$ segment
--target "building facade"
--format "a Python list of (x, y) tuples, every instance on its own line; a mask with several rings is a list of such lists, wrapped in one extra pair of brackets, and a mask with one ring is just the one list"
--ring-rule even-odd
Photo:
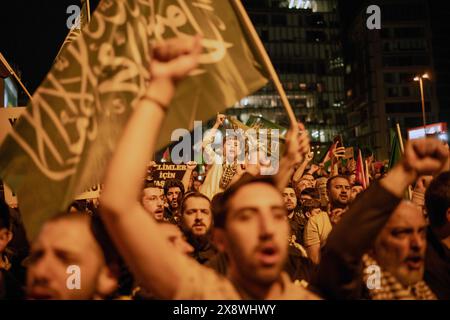
[[(344, 75), (344, 66), (337, 1), (269, 0), (245, 0), (243, 2), (278, 73), (297, 118), (304, 122), (310, 132), (314, 149), (320, 156), (337, 134), (342, 134), (346, 127)], [(242, 100), (231, 109), (227, 110), (228, 114), (235, 115), (245, 123), (250, 116), (254, 115), (263, 117), (285, 127), (289, 127), (289, 121), (280, 99), (273, 85), (269, 84), (258, 92)]]
[[(436, 83), (433, 57), (432, 34), (430, 24), (430, 13), (428, 2), (424, 0), (383, 0), (370, 2), (357, 0), (358, 8), (353, 14), (346, 13), (350, 22), (344, 27), (346, 65), (345, 72), (346, 102), (348, 110), (348, 137), (351, 144), (369, 147), (379, 159), (387, 159), (390, 151), (389, 130), (399, 123), (404, 139), (408, 128), (422, 126), (422, 108), (419, 82), (414, 81), (415, 76), (428, 73), (430, 80), (424, 80), (424, 95), (427, 124), (439, 121), (439, 106), (436, 94)], [(381, 30), (370, 30), (366, 23), (369, 16), (366, 12), (368, 5), (377, 4), (381, 10)]]

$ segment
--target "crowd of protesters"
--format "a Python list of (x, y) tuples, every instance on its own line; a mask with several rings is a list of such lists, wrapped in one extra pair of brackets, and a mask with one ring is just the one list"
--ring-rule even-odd
[[(307, 132), (302, 124), (288, 132), (278, 171), (275, 175), (261, 174), (266, 164), (262, 161), (242, 164), (235, 161), (240, 153), (251, 158), (250, 152), (235, 138), (224, 138), (223, 151), (225, 162), (211, 164), (203, 183), (198, 177), (197, 163), (189, 162), (183, 180), (168, 180), (162, 189), (145, 176), (155, 150), (157, 136), (178, 82), (197, 65), (200, 48), (197, 38), (191, 42), (168, 41), (153, 50), (152, 75), (147, 91), (131, 116), (106, 171), (101, 197), (98, 202), (75, 202), (70, 208), (47, 221), (30, 246), (19, 213), (2, 202), (0, 221), (0, 299), (295, 299), (450, 299), (450, 175), (448, 146), (433, 138), (406, 142), (403, 158), (389, 171), (371, 170), (369, 185), (365, 188), (355, 180), (355, 161), (342, 166), (342, 151), (338, 147), (332, 155), (332, 168), (328, 170), (313, 161)], [(203, 147), (208, 155), (214, 133), (223, 123), (225, 116), (219, 114), (211, 135), (204, 138)], [(80, 286), (69, 286), (70, 265), (80, 269)], [(411, 185), (413, 190), (411, 200), (407, 195)]]

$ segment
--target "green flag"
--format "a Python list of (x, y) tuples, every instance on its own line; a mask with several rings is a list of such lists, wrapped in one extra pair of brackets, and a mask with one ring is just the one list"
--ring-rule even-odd
[(401, 151), (400, 147), (399, 140), (396, 133), (393, 129), (390, 129), (390, 145), (391, 147), (389, 165), (389, 171), (401, 158)]
[[(194, 73), (198, 75), (179, 85), (177, 92), (161, 131), (161, 138), (158, 142), (158, 150), (166, 145), (174, 128), (182, 128), (193, 129), (192, 119), (206, 121), (214, 117), (217, 113), (234, 104), (239, 100), (262, 87), (267, 83), (269, 76), (258, 60), (259, 54), (255, 51), (247, 34), (229, 1), (218, 0), (212, 1), (184, 1), (167, 0), (159, 2), (158, 13), (168, 18), (173, 15), (173, 23), (166, 22), (163, 28), (154, 33), (155, 38), (159, 40), (176, 35), (180, 37), (191, 34), (199, 33), (204, 35), (203, 44), (205, 50), (201, 58), (202, 65)], [(180, 26), (180, 19), (174, 16), (174, 4), (180, 4), (176, 12), (186, 7), (188, 22)]]
[(193, 0), (102, 0), (90, 22), (76, 39), (63, 48), (58, 59), (42, 84), (35, 93), (26, 113), (18, 120), (14, 130), (5, 139), (0, 148), (0, 176), (8, 183), (18, 196), (19, 204), (28, 231), (33, 235), (44, 221), (54, 214), (65, 209), (75, 196), (87, 188), (100, 182), (109, 159), (123, 128), (136, 104), (145, 91), (145, 82), (148, 77), (150, 41), (176, 37), (181, 39), (201, 33), (204, 50), (201, 56), (199, 68), (180, 84), (174, 100), (159, 136), (158, 149), (168, 144), (172, 131), (177, 128), (188, 128), (193, 114), (196, 120), (206, 120), (267, 83), (267, 76), (257, 59), (257, 55), (247, 41), (246, 35), (229, 1)]

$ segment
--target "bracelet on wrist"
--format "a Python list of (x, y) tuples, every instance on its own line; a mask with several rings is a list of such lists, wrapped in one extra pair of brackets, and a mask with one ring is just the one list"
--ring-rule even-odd
[(145, 94), (141, 97), (141, 101), (146, 100), (152, 102), (158, 106), (164, 113), (167, 113), (168, 108), (168, 104), (165, 104), (151, 96), (146, 94)]

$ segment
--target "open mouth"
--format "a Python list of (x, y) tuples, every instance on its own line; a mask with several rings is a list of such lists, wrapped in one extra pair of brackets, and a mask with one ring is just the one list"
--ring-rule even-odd
[(420, 256), (410, 256), (405, 260), (407, 265), (409, 268), (414, 270), (421, 269), (423, 265), (423, 258)]
[(257, 254), (259, 262), (264, 266), (270, 267), (278, 263), (280, 256), (279, 250), (277, 249), (275, 245), (269, 244), (271, 245), (266, 245), (262, 246), (258, 251), (257, 249)]
[(38, 289), (34, 289), (33, 292), (32, 290), (28, 296), (29, 299), (38, 300), (47, 300), (56, 299), (56, 296), (47, 290)]

